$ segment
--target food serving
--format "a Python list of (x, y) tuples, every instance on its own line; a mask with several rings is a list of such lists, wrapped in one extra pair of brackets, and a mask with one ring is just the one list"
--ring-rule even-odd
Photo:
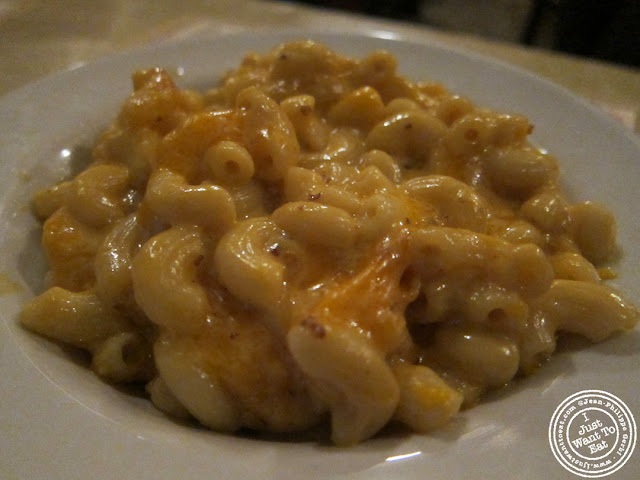
[(133, 73), (134, 91), (111, 126), (98, 138), (90, 165), (75, 177), (37, 193), (33, 209), (44, 222), (42, 242), (50, 267), (49, 288), (26, 305), (20, 320), (28, 329), (90, 352), (94, 372), (113, 383), (144, 382), (154, 405), (173, 416), (194, 419), (215, 430), (303, 431), (330, 419), (332, 439), (338, 445), (354, 444), (370, 437), (392, 421), (422, 433), (445, 425), (460, 409), (475, 405), (483, 393), (537, 370), (555, 350), (557, 335), (566, 331), (598, 342), (637, 324), (637, 310), (601, 280), (611, 271), (598, 268), (615, 254), (615, 220), (605, 207), (589, 202), (570, 203), (559, 189), (557, 160), (527, 142), (532, 126), (524, 116), (486, 110), (432, 82), (413, 82), (397, 74), (394, 56), (378, 50), (359, 60), (344, 57), (311, 40), (283, 44), (267, 54), (250, 54), (212, 90), (202, 93), (179, 88), (167, 72), (157, 68)]

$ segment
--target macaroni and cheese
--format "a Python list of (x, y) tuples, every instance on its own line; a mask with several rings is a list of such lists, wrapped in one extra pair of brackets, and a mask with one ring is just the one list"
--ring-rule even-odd
[(330, 419), (332, 440), (339, 445), (355, 444), (372, 436), (389, 422), (399, 422), (420, 433), (445, 425), (460, 409), (474, 405), (482, 395), (540, 367), (555, 350), (558, 332), (570, 332), (597, 342), (637, 324), (637, 310), (601, 280), (598, 267), (615, 252), (615, 218), (600, 204), (569, 202), (559, 188), (557, 160), (527, 143), (533, 127), (524, 116), (486, 110), (432, 82), (413, 82), (397, 74), (393, 55), (378, 50), (359, 60), (347, 58), (309, 40), (284, 44), (264, 55), (250, 54), (214, 88), (203, 93), (178, 88), (167, 72), (157, 68), (133, 73), (134, 91), (94, 147), (92, 163), (77, 176), (36, 194), (33, 210), (44, 221), (42, 244), (50, 265), (49, 288), (25, 306), (20, 320), (30, 330), (89, 351), (95, 373), (112, 382), (144, 382), (153, 404), (172, 416), (195, 419), (214, 430), (302, 431)]

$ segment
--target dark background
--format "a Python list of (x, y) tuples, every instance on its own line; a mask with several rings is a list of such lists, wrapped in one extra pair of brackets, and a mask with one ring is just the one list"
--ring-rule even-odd
[(341, 0), (295, 0), (299, 3), (422, 24), (441, 29), (476, 35), (491, 39), (523, 44), (633, 67), (640, 67), (640, 0)]

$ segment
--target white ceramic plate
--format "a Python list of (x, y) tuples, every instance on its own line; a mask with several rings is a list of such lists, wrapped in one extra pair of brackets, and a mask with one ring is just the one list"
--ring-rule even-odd
[[(174, 423), (153, 409), (148, 402), (107, 386), (55, 345), (21, 330), (15, 319), (22, 303), (40, 288), (45, 267), (39, 248), (38, 228), (27, 207), (34, 189), (60, 179), (69, 171), (68, 162), (90, 145), (97, 133), (111, 121), (130, 88), (129, 73), (138, 68), (159, 65), (180, 73), (179, 84), (204, 87), (215, 81), (221, 73), (237, 64), (246, 50), (264, 51), (285, 40), (302, 37), (298, 32), (214, 37), (163, 45), (102, 60), (91, 65), (49, 77), (3, 98), (0, 102), (0, 230), (0, 380), (0, 477), (10, 479), (169, 479), (222, 478), (255, 479), (344, 478), (364, 479), (409, 478), (570, 478), (554, 458), (548, 444), (548, 424), (555, 409), (566, 396), (585, 389), (607, 390), (621, 398), (640, 421), (640, 344), (638, 330), (583, 351), (559, 353), (539, 374), (517, 382), (515, 386), (462, 415), (449, 427), (430, 436), (396, 435), (376, 438), (347, 450), (305, 441), (297, 442), (271, 441), (223, 435)], [(389, 39), (331, 34), (309, 35), (347, 54), (362, 55), (375, 48), (385, 48), (397, 55), (401, 72), (415, 79), (432, 78), (488, 107), (527, 114), (535, 125), (534, 141), (554, 153), (561, 161), (563, 179), (574, 198), (598, 200), (610, 206), (619, 220), (619, 240), (624, 252), (616, 284), (631, 300), (640, 301), (639, 251), (640, 224), (636, 207), (636, 190), (640, 180), (640, 143), (632, 133), (563, 89), (514, 68), (439, 45), (414, 43), (402, 38)], [(634, 478), (640, 468), (638, 451), (614, 478)]]

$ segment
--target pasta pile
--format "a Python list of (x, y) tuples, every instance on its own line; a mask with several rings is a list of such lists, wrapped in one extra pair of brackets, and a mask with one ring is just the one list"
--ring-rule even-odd
[(596, 342), (637, 324), (638, 311), (602, 282), (597, 266), (615, 251), (615, 220), (606, 209), (590, 202), (569, 204), (558, 187), (557, 160), (527, 143), (532, 127), (525, 117), (486, 110), (434, 83), (410, 81), (397, 74), (393, 55), (378, 50), (359, 60), (344, 57), (315, 42), (301, 41), (284, 44), (264, 55), (251, 54), (215, 88), (204, 93), (180, 89), (162, 69), (140, 70), (133, 75), (134, 91), (95, 146), (91, 164), (75, 177), (36, 194), (34, 212), (44, 221), (42, 242), (50, 267), (50, 288), (25, 305), (20, 321), (31, 330), (90, 352), (94, 372), (111, 382), (144, 382), (154, 405), (172, 416), (195, 419), (214, 430), (304, 431), (329, 419), (334, 444), (356, 444), (374, 435), (389, 422), (399, 422), (421, 433), (445, 425), (460, 409), (474, 405), (485, 391), (503, 386), (519, 375), (534, 372), (554, 351), (558, 332), (576, 333)]

